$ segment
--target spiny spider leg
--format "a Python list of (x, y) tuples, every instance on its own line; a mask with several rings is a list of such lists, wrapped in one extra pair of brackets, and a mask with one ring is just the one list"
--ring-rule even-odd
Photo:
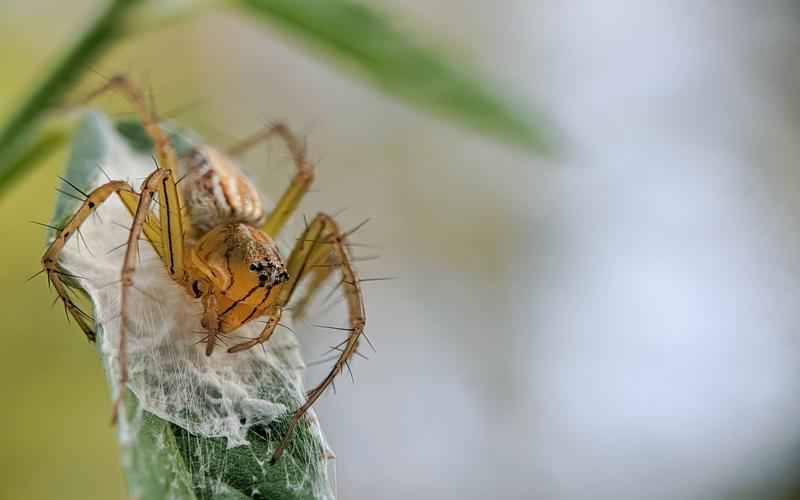
[(257, 345), (267, 342), (274, 332), (281, 318), (283, 309), (278, 307), (267, 313), (268, 318), (264, 327), (258, 337), (249, 340), (235, 345), (228, 349), (228, 353), (234, 353), (249, 349)]
[(86, 103), (109, 92), (118, 92), (130, 101), (139, 117), (147, 134), (153, 142), (158, 156), (160, 168), (166, 168), (175, 172), (177, 167), (175, 153), (170, 141), (158, 125), (158, 121), (153, 110), (148, 109), (147, 102), (144, 95), (138, 87), (130, 78), (123, 74), (119, 74), (112, 77), (103, 85), (85, 96), (80, 102)]
[(296, 168), (296, 172), (289, 186), (270, 213), (261, 229), (273, 238), (277, 237), (291, 215), (294, 211), (314, 180), (314, 172), (312, 167), (305, 158), (305, 146), (292, 132), (286, 124), (279, 122), (264, 129), (241, 141), (228, 149), (227, 153), (232, 156), (240, 155), (257, 144), (267, 140), (274, 136), (280, 137), (285, 143), (291, 155)]
[(301, 280), (313, 267), (315, 263), (313, 259), (321, 254), (327, 258), (327, 253), (320, 254), (319, 249), (331, 246), (335, 255), (339, 259), (344, 294), (346, 299), (350, 326), (348, 335), (341, 347), (341, 353), (326, 377), (314, 388), (308, 392), (306, 401), (293, 415), (285, 435), (276, 449), (271, 460), (273, 464), (280, 458), (293, 432), (307, 411), (333, 382), (337, 375), (341, 373), (357, 350), (366, 320), (366, 316), (361, 288), (346, 245), (346, 238), (333, 218), (321, 212), (314, 219), (298, 241), (288, 260), (287, 269), (291, 278), (280, 289), (275, 304), (279, 310), (288, 303)]
[(217, 298), (212, 294), (210, 293), (203, 296), (204, 314), (205, 323), (206, 323), (207, 336), (204, 340), (206, 344), (205, 354), (210, 357), (216, 342), (220, 335), (220, 323), (217, 311)]
[[(308, 307), (314, 297), (338, 267), (331, 262), (333, 253), (327, 251), (325, 257), (321, 259), (312, 259), (313, 262), (321, 262), (312, 266), (311, 274), (306, 285), (306, 291), (292, 306), (292, 318), (296, 321), (303, 321), (306, 317)], [(327, 250), (324, 247), (319, 250)]]
[(58, 262), (59, 257), (68, 239), (77, 232), (79, 228), (88, 217), (92, 213), (114, 193), (133, 192), (132, 188), (126, 181), (111, 181), (90, 192), (77, 211), (58, 232), (43, 256), (41, 262), (50, 280), (68, 311), (76, 321), (90, 341), (95, 341), (95, 332), (88, 324), (83, 315), (67, 294), (66, 287), (61, 278), (62, 273), (59, 269)]
[[(152, 107), (148, 108), (147, 101), (138, 87), (126, 75), (115, 75), (105, 84), (85, 97), (82, 102), (87, 102), (110, 91), (118, 91), (131, 102), (140, 118), (143, 127), (154, 144), (157, 158), (157, 168), (172, 172), (172, 176), (162, 176), (161, 183), (158, 187), (160, 238), (161, 250), (156, 249), (173, 279), (182, 280), (185, 272), (184, 259), (184, 241), (182, 204), (175, 181), (177, 169), (176, 153), (168, 137), (159, 126), (157, 117)], [(133, 216), (133, 204), (130, 199), (122, 199)], [(155, 247), (159, 244), (151, 237), (151, 242)]]
[(151, 214), (149, 207), (153, 198), (163, 184), (163, 180), (172, 178), (171, 171), (164, 169), (158, 169), (149, 175), (142, 185), (138, 203), (128, 237), (128, 242), (121, 274), (121, 300), (120, 323), (120, 335), (118, 348), (120, 368), (120, 377), (117, 396), (113, 405), (112, 416), (112, 421), (116, 422), (118, 412), (124, 397), (128, 380), (127, 336), (128, 332), (128, 302), (130, 290), (134, 286), (133, 277), (136, 268), (138, 248), (138, 242), (144, 228), (148, 215)]
[[(328, 244), (317, 248), (309, 261), (314, 263), (311, 267), (310, 271), (312, 275), (308, 280), (304, 294), (292, 304), (292, 319), (298, 321), (303, 321), (306, 317), (308, 306), (330, 277), (342, 263), (337, 261), (335, 252)], [(342, 234), (343, 239), (347, 239), (366, 224), (368, 219)], [(332, 296), (344, 283), (340, 280), (330, 291), (326, 300)], [(350, 260), (351, 264), (355, 259), (351, 256)]]
[[(166, 265), (166, 261), (164, 255), (164, 250), (161, 237), (161, 228), (158, 216), (151, 211), (147, 216), (143, 226), (143, 231), (147, 239), (151, 244), (152, 247)], [(140, 201), (140, 194), (133, 192), (121, 192), (119, 196), (132, 217), (134, 216)], [(129, 227), (123, 225), (123, 228), (129, 231)], [(128, 244), (125, 243), (117, 248), (119, 248)]]

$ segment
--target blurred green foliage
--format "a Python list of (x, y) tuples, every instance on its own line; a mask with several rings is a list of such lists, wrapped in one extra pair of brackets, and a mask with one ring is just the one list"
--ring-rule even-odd
[[(401, 98), (423, 110), (433, 112), (454, 122), (464, 124), (535, 151), (549, 153), (552, 146), (541, 117), (532, 115), (518, 102), (462, 65), (452, 62), (446, 57), (415, 43), (413, 36), (395, 29), (385, 16), (364, 5), (345, 0), (228, 0), (219, 4), (232, 5), (254, 19), (274, 23), (292, 31), (336, 61), (389, 94)], [(39, 157), (51, 141), (37, 133), (46, 113), (57, 104), (97, 57), (121, 37), (137, 34), (125, 19), (134, 6), (154, 9), (149, 21), (157, 25), (158, 12), (163, 9), (166, 22), (185, 19), (191, 11), (188, 7), (182, 16), (156, 3), (143, 0), (112, 0), (78, 39), (66, 49), (50, 70), (41, 79), (0, 130), (0, 192), (35, 162), (20, 161)], [(207, 2), (198, 2), (198, 8), (207, 6)]]
[(38, 84), (34, 84), (29, 95), (0, 129), (0, 190), (4, 189), (9, 183), (21, 174), (28, 165), (34, 163), (25, 161), (41, 158), (43, 153), (52, 147), (54, 137), (37, 131), (47, 111), (59, 104), (64, 95), (105, 49), (107, 49), (123, 30), (124, 19), (129, 10), (143, 0), (113, 0), (106, 8), (83, 33), (61, 56), (48, 73), (44, 75)]
[(389, 18), (364, 5), (346, 0), (231, 0), (233, 4), (240, 6), (257, 17), (279, 25), (307, 40), (345, 68), (373, 83), (388, 94), (398, 97), (423, 110), (441, 115), (456, 123), (462, 123), (504, 140), (541, 153), (549, 153), (552, 147), (550, 133), (543, 117), (532, 113), (473, 70), (415, 42), (412, 36), (395, 28)]

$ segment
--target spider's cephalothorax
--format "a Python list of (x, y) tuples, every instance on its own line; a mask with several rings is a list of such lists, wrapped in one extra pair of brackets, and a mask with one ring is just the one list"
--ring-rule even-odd
[[(191, 298), (202, 302), (204, 310), (201, 325), (206, 331), (206, 354), (211, 355), (220, 337), (257, 318), (266, 319), (264, 328), (258, 337), (234, 345), (227, 350), (231, 354), (268, 342), (291, 298), (297, 300), (292, 314), (302, 314), (303, 308), (333, 272), (342, 275), (337, 290), (344, 295), (349, 317), (346, 339), (335, 348), (340, 354), (331, 370), (321, 383), (308, 392), (306, 401), (293, 415), (286, 435), (273, 456), (273, 461), (280, 457), (290, 435), (305, 413), (347, 365), (356, 352), (366, 321), (361, 289), (348, 249), (347, 236), (332, 217), (321, 212), (308, 223), (286, 259), (282, 259), (274, 242), (313, 181), (313, 170), (305, 158), (305, 148), (283, 123), (275, 124), (227, 150), (227, 155), (207, 146), (197, 146), (179, 162), (169, 139), (161, 129), (139, 90), (125, 76), (117, 76), (88, 97), (94, 97), (110, 89), (121, 91), (133, 103), (145, 129), (155, 146), (158, 168), (145, 179), (138, 193), (125, 181), (110, 181), (91, 191), (75, 213), (58, 232), (42, 259), (43, 267), (64, 305), (90, 340), (95, 340), (90, 318), (79, 310), (68, 294), (58, 263), (59, 256), (67, 241), (94, 211), (113, 194), (117, 194), (133, 217), (121, 272), (120, 327), (119, 339), (120, 388), (128, 382), (127, 336), (129, 295), (135, 281), (137, 243), (143, 234), (164, 264), (165, 272), (186, 290)], [(288, 188), (268, 214), (264, 212), (257, 190), (229, 158), (274, 135), (284, 139), (297, 170)], [(310, 277), (303, 295), (295, 296), (299, 282)], [(115, 415), (125, 391), (120, 391), (114, 405)], [(179, 190), (176, 180), (179, 168), (183, 170)], [(158, 212), (149, 208), (157, 199)]]
[[(220, 333), (228, 333), (255, 317), (262, 316), (271, 304), (270, 297), (275, 287), (289, 280), (289, 275), (272, 239), (258, 229), (242, 223), (229, 223), (218, 226), (206, 233), (196, 245), (190, 249), (191, 268), (194, 272), (191, 281), (192, 290), (197, 298), (210, 294), (214, 296)], [(210, 328), (207, 314), (202, 323), (205, 328)], [(214, 344), (208, 340), (209, 353)]]

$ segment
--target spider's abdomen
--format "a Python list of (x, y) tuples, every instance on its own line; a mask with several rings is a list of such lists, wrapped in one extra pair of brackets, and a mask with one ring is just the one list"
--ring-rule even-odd
[(194, 236), (198, 237), (215, 227), (223, 224), (240, 222), (252, 225), (260, 225), (264, 215), (259, 195), (254, 186), (241, 171), (232, 162), (219, 152), (207, 146), (194, 147), (184, 161), (185, 176), (179, 184)]

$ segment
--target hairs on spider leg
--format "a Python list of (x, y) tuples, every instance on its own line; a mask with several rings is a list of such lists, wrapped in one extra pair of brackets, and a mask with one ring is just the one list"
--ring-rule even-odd
[(63, 306), (66, 320), (68, 324), (71, 324), (71, 321), (67, 304), (66, 302), (62, 301)]
[(78, 235), (78, 240), (76, 241), (82, 242), (91, 256), (95, 256), (88, 244), (82, 232), (81, 231), (80, 227), (76, 227), (76, 231)]
[(41, 269), (29, 277), (25, 280), (26, 283), (31, 281), (43, 273), (46, 272), (46, 268), (43, 268)]
[(56, 296), (51, 302), (50, 306), (51, 308), (55, 306), (55, 304), (59, 301), (61, 297), (60, 296)]
[[(370, 255), (372, 256), (356, 257), (351, 257), (349, 262), (362, 262), (376, 260), (382, 257), (379, 255)], [(341, 267), (346, 264), (340, 261), (338, 262), (322, 264), (316, 264), (310, 267), (312, 268), (329, 268), (331, 267), (336, 268)]]
[[(335, 346), (328, 346), (331, 348), (322, 355), (325, 355), (335, 351), (340, 353), (344, 352), (344, 345), (348, 342), (348, 338), (343, 341)], [(352, 352), (357, 355), (363, 359), (368, 360), (369, 358), (359, 351), (356, 350)]]
[(278, 322), (277, 325), (287, 329), (288, 330), (292, 333), (296, 335), (298, 334), (290, 327), (280, 322)]
[(113, 181), (112, 180), (108, 173), (106, 171), (102, 166), (100, 162), (97, 162), (95, 166), (101, 171), (109, 182)]
[(349, 240), (344, 242), (343, 241), (343, 245), (348, 248), (348, 251), (352, 251), (352, 248), (366, 248), (378, 250), (382, 250), (382, 246), (350, 241)]
[(355, 383), (355, 381), (352, 370), (350, 365), (350, 361), (349, 360), (345, 360), (345, 366), (346, 366), (351, 379), (352, 383)]
[[(389, 281), (398, 279), (400, 278), (395, 276), (391, 276), (389, 277), (385, 277), (363, 278), (359, 278), (357, 281), (360, 283), (379, 281)], [(352, 285), (352, 283), (348, 281), (345, 282)]]
[(59, 188), (55, 188), (55, 191), (74, 200), (81, 202), (85, 201), (85, 199), (77, 196), (73, 194)]
[[(57, 295), (51, 304), (52, 308), (60, 299), (64, 307), (68, 322), (71, 322), (69, 315), (69, 307), (71, 306), (75, 312), (77, 314), (83, 318), (89, 320), (94, 321), (93, 317), (81, 309), (77, 306), (72, 298), (68, 296), (65, 297), (60, 295)], [(76, 293), (70, 287), (66, 287), (68, 291), (72, 291), (72, 293)]]
[(314, 324), (315, 327), (328, 329), (346, 332), (352, 332), (355, 330), (352, 328), (340, 327), (328, 325)]
[(27, 222), (34, 224), (59, 232), (63, 229), (49, 224), (47, 224), (31, 220)]
[(58, 176), (58, 178), (79, 193), (86, 199), (88, 198), (88, 194), (79, 188), (73, 183), (64, 177), (60, 176)]
[[(370, 339), (366, 334), (366, 333), (362, 331), (361, 335), (362, 335), (367, 342), (367, 343), (370, 347), (372, 350), (372, 351), (376, 353), (377, 351)], [(365, 357), (363, 354), (360, 356)]]
[(61, 276), (76, 279), (82, 279), (88, 281), (89, 281), (87, 277), (72, 274), (64, 271), (54, 269), (49, 272), (51, 272), (55, 273)]
[(344, 240), (355, 233), (362, 228), (369, 222), (370, 222), (371, 218), (367, 218), (361, 222), (351, 229), (345, 232), (341, 235), (341, 239)]
[[(83, 310), (77, 305), (72, 297), (62, 298), (62, 300), (66, 309), (67, 305), (67, 300), (77, 314), (85, 319), (92, 321), (96, 321), (94, 317)], [(73, 295), (77, 292), (72, 288), (74, 287), (66, 286), (67, 293), (72, 293)]]

